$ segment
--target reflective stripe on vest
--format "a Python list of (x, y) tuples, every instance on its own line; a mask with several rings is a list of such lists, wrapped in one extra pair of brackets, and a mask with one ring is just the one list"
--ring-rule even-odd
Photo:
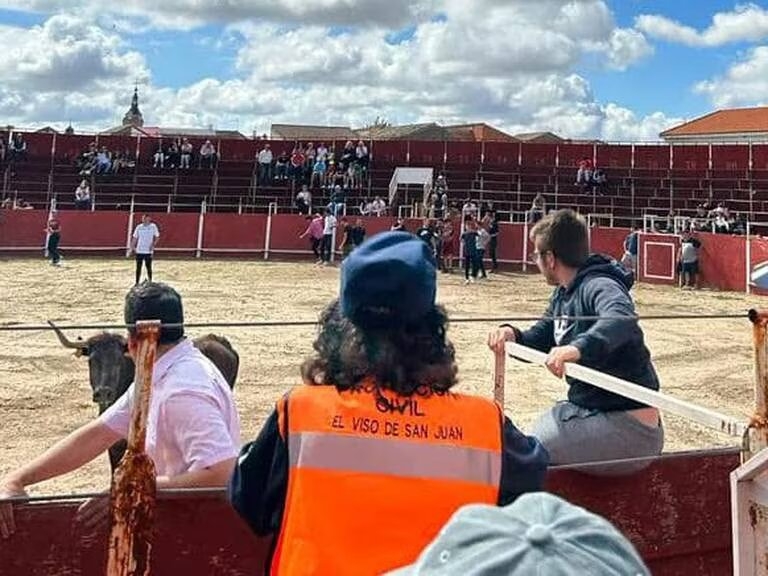
[(389, 475), (440, 480), (461, 480), (498, 486), (501, 473), (501, 463), (499, 454), (488, 450), (456, 446), (417, 443), (412, 441), (394, 440), (309, 432), (289, 435), (290, 467), (295, 468), (311, 468), (341, 472)]
[(455, 394), (401, 397), (384, 392), (387, 402), (377, 401), (378, 393), (369, 385), (365, 391), (338, 392), (333, 386), (299, 386), (277, 407), (282, 430), (286, 430), (290, 467), (283, 519), (272, 564), (272, 574), (292, 576), (329, 573), (335, 576), (378, 574), (412, 563), (458, 508), (469, 503), (497, 504), (501, 472), (503, 414), (499, 406), (486, 399)]

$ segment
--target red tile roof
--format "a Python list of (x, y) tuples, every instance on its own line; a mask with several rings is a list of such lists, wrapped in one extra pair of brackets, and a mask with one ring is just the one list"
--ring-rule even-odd
[(672, 128), (661, 133), (661, 137), (674, 136), (742, 133), (755, 132), (768, 132), (768, 107), (719, 110)]

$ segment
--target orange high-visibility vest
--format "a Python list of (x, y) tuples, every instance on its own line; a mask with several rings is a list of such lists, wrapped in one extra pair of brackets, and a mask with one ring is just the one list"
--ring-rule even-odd
[[(457, 394), (400, 397), (387, 392), (377, 393), (371, 384), (363, 391), (338, 392), (334, 386), (302, 386), (295, 389), (277, 405), (281, 431), (286, 429), (290, 468), (283, 520), (272, 563), (272, 574), (283, 576), (311, 575), (360, 576), (377, 574), (412, 563), (458, 508), (469, 503), (497, 504), (500, 486), (503, 414), (498, 405), (482, 398)], [(383, 394), (387, 401), (376, 401)]]

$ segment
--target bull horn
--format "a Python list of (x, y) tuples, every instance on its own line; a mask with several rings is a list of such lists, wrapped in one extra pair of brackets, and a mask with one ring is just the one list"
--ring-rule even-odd
[(87, 348), (87, 344), (84, 342), (73, 342), (66, 337), (63, 333), (52, 321), (48, 320), (47, 323), (51, 326), (62, 345), (67, 348), (76, 349), (82, 351)]

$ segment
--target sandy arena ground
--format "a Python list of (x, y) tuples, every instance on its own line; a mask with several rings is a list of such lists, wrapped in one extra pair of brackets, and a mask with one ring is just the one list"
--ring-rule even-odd
[[(87, 363), (61, 347), (52, 332), (0, 332), (0, 414), (2, 425), (0, 440), (0, 475), (26, 461), (96, 414), (88, 384)], [(155, 279), (171, 283), (183, 294), (187, 321), (313, 320), (338, 290), (338, 269), (303, 263), (266, 263), (262, 261), (195, 261), (165, 260), (156, 261)], [(747, 417), (751, 410), (753, 373), (750, 324), (745, 320), (700, 320), (646, 321), (642, 323), (665, 392), (735, 416)], [(122, 319), (122, 298), (132, 282), (133, 261), (122, 259), (67, 259), (59, 270), (40, 259), (0, 259), (0, 293), (5, 304), (0, 309), (0, 325), (13, 322), (42, 323), (49, 318), (60, 323), (119, 323)], [(241, 356), (240, 378), (235, 389), (241, 417), (244, 443), (256, 434), (278, 397), (299, 381), (298, 365), (311, 351), (313, 328), (285, 328), (218, 329), (233, 342)], [(491, 280), (466, 287), (460, 274), (440, 275), (439, 299), (454, 317), (523, 316), (542, 314), (550, 292), (540, 276), (506, 273), (492, 276)], [(767, 300), (735, 293), (684, 292), (671, 288), (643, 285), (633, 290), (639, 314), (742, 313), (751, 307), (768, 306)], [(565, 395), (565, 385), (543, 369), (509, 360), (507, 374), (506, 411), (524, 430), (541, 410)], [(492, 358), (484, 343), (491, 323), (454, 324), (448, 333), (457, 348), (462, 390), (491, 396)], [(34, 494), (105, 489), (108, 485), (108, 465), (106, 455), (74, 474), (41, 484), (30, 491)], [(666, 417), (667, 451), (730, 444), (733, 440), (676, 418)]]

